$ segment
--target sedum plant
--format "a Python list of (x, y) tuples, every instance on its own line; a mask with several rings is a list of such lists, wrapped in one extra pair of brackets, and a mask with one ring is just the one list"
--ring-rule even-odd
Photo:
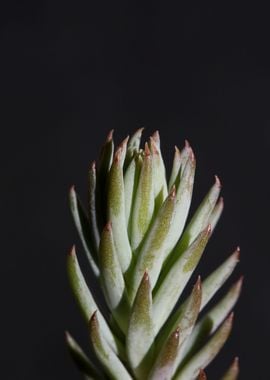
[[(221, 215), (223, 208), (223, 199), (219, 197), (221, 187), (219, 179), (215, 176), (215, 181), (192, 218), (186, 223), (191, 202), (195, 170), (195, 157), (188, 141), (181, 152), (176, 148), (171, 172), (168, 181), (161, 153), (159, 135), (156, 131), (141, 149), (142, 128), (130, 138), (126, 138), (115, 150), (112, 131), (108, 136), (97, 163), (93, 162), (89, 170), (88, 203), (86, 212), (83, 207), (74, 188), (70, 190), (70, 205), (72, 214), (93, 275), (83, 277), (74, 246), (68, 256), (67, 267), (70, 284), (88, 327), (90, 349), (95, 360), (90, 359), (70, 334), (66, 333), (67, 346), (75, 363), (86, 379), (147, 380), (180, 380), (207, 379), (204, 370), (220, 351), (231, 331), (233, 319), (232, 310), (239, 296), (242, 282), (241, 277), (218, 302), (199, 318), (202, 311), (231, 274), (239, 260), (239, 248), (205, 279), (197, 278), (189, 294), (183, 299), (183, 292), (202, 256), (207, 243)], [(238, 376), (238, 362), (237, 357), (222, 379), (233, 380)], [(104, 300), (96, 294), (97, 287), (101, 287)]]

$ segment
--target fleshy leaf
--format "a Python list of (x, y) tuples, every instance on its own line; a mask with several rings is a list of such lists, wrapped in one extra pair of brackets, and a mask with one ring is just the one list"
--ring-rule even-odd
[(157, 290), (153, 302), (153, 309), (156, 332), (162, 326), (168, 317), (175, 305), (197, 265), (200, 259), (208, 240), (211, 230), (209, 227), (203, 231), (191, 245), (173, 265)]
[(152, 370), (149, 377), (149, 380), (162, 380), (171, 379), (172, 373), (173, 375), (174, 363), (176, 358), (179, 345), (179, 339), (181, 339), (180, 330), (178, 327), (169, 337), (160, 353), (157, 358), (155, 362)]
[(122, 270), (122, 272), (126, 272), (130, 264), (131, 260), (131, 250), (129, 242), (126, 223), (125, 206), (125, 195), (123, 175), (122, 164), (124, 159), (125, 151), (125, 146), (121, 145), (116, 152), (110, 171), (109, 175), (108, 188), (108, 220), (110, 220), (112, 224), (112, 228), (116, 250)]
[(96, 312), (92, 316), (89, 323), (90, 337), (91, 342), (95, 353), (105, 370), (108, 375), (113, 379), (132, 380), (132, 378), (120, 360), (107, 342), (103, 334), (103, 330), (100, 326)]
[(95, 242), (91, 240), (90, 224), (86, 214), (78, 197), (73, 186), (70, 190), (69, 197), (70, 207), (74, 222), (76, 227), (86, 254), (88, 260), (95, 275), (99, 277), (99, 271), (98, 267), (96, 263), (97, 258), (93, 256), (95, 250), (94, 245), (95, 247)]
[[(92, 315), (95, 310), (98, 310), (98, 307), (85, 281), (84, 277), (82, 273), (76, 256), (75, 247), (73, 247), (70, 253), (67, 258), (67, 267), (68, 275), (72, 291), (73, 291), (75, 298), (78, 303), (84, 317), (88, 321), (90, 316)], [(104, 335), (114, 351), (118, 353), (123, 352), (120, 342), (114, 336), (108, 326), (101, 312), (98, 312), (98, 318)]]
[(96, 211), (96, 167), (95, 162), (93, 162), (89, 170), (88, 180), (89, 184), (88, 189), (88, 210), (90, 230), (89, 232), (91, 237), (90, 236), (90, 241), (94, 242), (93, 243), (93, 247), (96, 258), (97, 256), (100, 239), (100, 236), (97, 222)]
[(222, 325), (219, 329), (210, 339), (200, 351), (198, 352), (178, 371), (175, 377), (175, 380), (183, 380), (192, 379), (196, 378), (199, 374), (200, 370), (205, 368), (215, 357), (221, 349), (225, 343), (231, 331), (232, 325), (233, 314), (231, 314)]
[(101, 239), (99, 251), (100, 264), (101, 278), (103, 284), (108, 305), (111, 310), (113, 315), (118, 323), (119, 327), (124, 331), (126, 331), (127, 325), (127, 320), (126, 316), (129, 312), (127, 302), (125, 291), (125, 284), (121, 268), (115, 248), (114, 244), (112, 230), (111, 225), (109, 222), (105, 227), (101, 236)]
[(147, 144), (146, 143), (145, 154), (143, 160), (142, 166), (139, 179), (134, 201), (133, 211), (131, 225), (131, 246), (133, 251), (136, 251), (147, 231), (151, 222), (154, 210), (154, 199), (153, 176), (153, 158), (150, 152)]
[[(156, 139), (152, 135), (150, 138), (150, 147), (153, 159), (153, 182), (154, 186), (155, 206), (158, 210), (166, 198), (168, 194), (165, 166), (163, 161), (162, 154), (160, 148), (160, 143), (156, 143), (157, 139), (159, 141), (159, 135), (156, 135)], [(158, 132), (155, 133), (158, 134)]]
[(171, 235), (170, 231), (176, 204), (176, 199), (175, 190), (174, 188), (162, 206), (154, 221), (138, 255), (138, 259), (133, 273), (131, 293), (131, 298), (133, 301), (142, 277), (145, 271), (147, 270), (149, 275), (152, 287), (154, 287), (160, 271), (162, 264), (164, 252), (168, 249), (168, 245), (170, 246)]
[(84, 374), (91, 378), (100, 379), (104, 379), (104, 377), (87, 356), (79, 345), (74, 339), (67, 331), (66, 333), (66, 343), (70, 354), (74, 362), (79, 370)]
[(135, 154), (136, 153), (139, 151), (142, 134), (144, 128), (139, 128), (141, 129), (136, 130), (129, 140), (127, 146), (127, 150), (124, 165), (124, 170), (125, 172)]
[(220, 197), (219, 201), (218, 201), (213, 210), (209, 218), (209, 223), (211, 224), (212, 232), (213, 234), (213, 231), (215, 228), (219, 220), (224, 208), (224, 202), (223, 197)]
[(239, 361), (238, 357), (236, 357), (233, 362), (232, 364), (228, 370), (224, 375), (221, 380), (237, 380), (239, 373)]
[(215, 294), (222, 286), (231, 274), (239, 261), (240, 248), (238, 247), (234, 253), (227, 259), (214, 271), (203, 281), (202, 286), (202, 294), (201, 311)]
[[(183, 252), (195, 239), (202, 230), (205, 229), (208, 224), (210, 224), (209, 219), (212, 212), (215, 206), (220, 192), (221, 186), (220, 182), (217, 176), (215, 176), (215, 182), (205, 197), (192, 218), (190, 222), (186, 228), (176, 248), (177, 252)], [(212, 230), (212, 224), (211, 227)]]
[(152, 362), (153, 351), (152, 346), (155, 338), (153, 322), (152, 307), (152, 300), (151, 287), (148, 274), (145, 272), (137, 292), (130, 317), (130, 318), (126, 341), (128, 359), (135, 376), (139, 379), (146, 378)]
[(170, 178), (169, 183), (169, 189), (171, 189), (173, 185), (177, 184), (176, 183), (176, 180), (178, 176), (180, 169), (182, 161), (182, 159), (180, 151), (176, 145), (175, 147), (175, 152), (174, 156), (172, 169)]
[(214, 333), (235, 305), (239, 297), (242, 285), (242, 278), (239, 279), (235, 285), (233, 285), (226, 295), (213, 307), (207, 313), (197, 324), (192, 333), (183, 352), (187, 353), (184, 360), (186, 360), (186, 357), (191, 357), (202, 345), (211, 334)]
[(110, 168), (112, 163), (114, 151), (113, 130), (111, 130), (108, 135), (104, 144), (101, 150), (100, 156), (98, 161), (97, 170), (97, 177), (96, 200), (97, 220), (98, 222), (99, 229), (101, 232), (106, 222), (106, 197), (107, 179)]

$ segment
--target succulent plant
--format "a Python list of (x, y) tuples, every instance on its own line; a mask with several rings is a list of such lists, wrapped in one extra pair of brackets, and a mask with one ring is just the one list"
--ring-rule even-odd
[[(186, 223), (191, 202), (195, 170), (195, 158), (191, 147), (187, 141), (182, 151), (176, 147), (172, 167), (168, 183), (160, 146), (159, 132), (155, 132), (145, 144), (144, 149), (140, 148), (142, 132), (139, 128), (131, 138), (127, 138), (114, 150), (113, 133), (110, 132), (102, 149), (98, 162), (90, 165), (87, 212), (83, 207), (74, 188), (69, 191), (71, 212), (89, 263), (93, 276), (83, 277), (74, 246), (68, 256), (67, 267), (71, 288), (87, 323), (92, 360), (82, 349), (70, 334), (66, 332), (66, 340), (71, 355), (79, 369), (87, 379), (146, 380), (181, 380), (206, 379), (205, 368), (219, 352), (230, 334), (233, 317), (232, 310), (240, 294), (242, 279), (241, 277), (218, 302), (199, 318), (200, 313), (232, 273), (239, 259), (239, 247), (202, 282), (199, 276), (189, 294), (183, 300), (183, 294), (201, 258), (207, 243), (221, 215), (223, 208), (223, 199), (219, 197), (221, 185), (217, 175), (211, 188), (190, 220)], [(223, 380), (237, 379), (239, 361), (235, 359), (232, 365), (224, 376)], [(102, 297), (96, 295), (97, 286), (102, 289)]]

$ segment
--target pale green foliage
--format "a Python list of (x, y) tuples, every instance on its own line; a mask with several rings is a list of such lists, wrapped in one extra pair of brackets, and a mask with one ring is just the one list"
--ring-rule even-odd
[[(232, 310), (240, 294), (242, 278), (200, 319), (199, 314), (222, 286), (233, 271), (239, 259), (239, 248), (204, 280), (198, 278), (189, 296), (183, 300), (182, 294), (195, 270), (223, 210), (223, 199), (219, 197), (221, 187), (219, 179), (215, 175), (215, 182), (186, 226), (192, 196), (196, 163), (192, 149), (187, 141), (182, 151), (176, 147), (171, 174), (168, 183), (160, 146), (159, 133), (155, 132), (141, 150), (142, 129), (138, 129), (130, 139), (126, 138), (114, 152), (113, 132), (109, 133), (98, 162), (91, 165), (89, 171), (88, 206), (85, 212), (73, 186), (70, 192), (70, 204), (73, 218), (89, 262), (92, 276), (83, 277), (74, 247), (68, 257), (67, 266), (71, 287), (88, 326), (90, 349), (97, 360), (92, 361), (68, 332), (66, 336), (68, 348), (75, 363), (86, 379), (145, 380), (182, 380), (207, 379), (204, 369), (216, 356), (226, 341), (232, 328)], [(237, 358), (222, 378), (222, 380), (236, 380), (239, 371)], [(105, 299), (99, 300), (94, 291), (99, 283)], [(105, 300), (107, 307), (102, 314)]]

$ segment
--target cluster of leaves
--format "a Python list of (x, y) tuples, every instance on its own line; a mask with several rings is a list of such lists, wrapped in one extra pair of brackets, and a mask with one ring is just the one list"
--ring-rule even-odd
[[(221, 185), (218, 177), (188, 224), (185, 227), (191, 202), (195, 171), (195, 157), (187, 141), (181, 153), (176, 147), (170, 179), (167, 183), (165, 166), (161, 155), (159, 134), (155, 132), (142, 150), (140, 147), (142, 128), (129, 139), (125, 139), (115, 151), (112, 132), (108, 136), (98, 162), (91, 165), (89, 172), (89, 191), (88, 210), (85, 211), (73, 186), (70, 191), (70, 204), (73, 218), (96, 281), (101, 286), (108, 309), (102, 314), (100, 304), (91, 290), (97, 286), (91, 282), (89, 287), (81, 271), (74, 246), (68, 256), (68, 273), (72, 289), (88, 325), (91, 347), (97, 359), (97, 365), (91, 361), (71, 336), (67, 332), (67, 343), (75, 363), (88, 379), (140, 379), (158, 380), (173, 379), (178, 380), (207, 379), (203, 369), (211, 362), (223, 346), (231, 331), (233, 315), (231, 311), (239, 297), (242, 281), (242, 277), (231, 288), (224, 297), (197, 322), (198, 316), (231, 274), (239, 259), (239, 248), (234, 253), (203, 281), (198, 278), (189, 296), (183, 301), (181, 296), (200, 259), (223, 210), (223, 199), (219, 197)], [(237, 379), (238, 363), (236, 358), (223, 380)]]

